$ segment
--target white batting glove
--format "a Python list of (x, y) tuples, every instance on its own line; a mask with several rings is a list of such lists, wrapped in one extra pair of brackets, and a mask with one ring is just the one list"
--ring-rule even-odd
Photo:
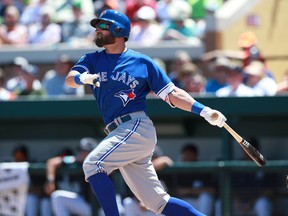
[(99, 75), (95, 74), (90, 74), (87, 72), (85, 72), (81, 74), (79, 78), (82, 83), (85, 84), (89, 84), (94, 86), (95, 87), (100, 87)]
[(211, 125), (220, 127), (220, 128), (224, 126), (225, 121), (227, 120), (225, 116), (220, 112), (216, 110), (214, 110), (206, 106), (200, 113), (200, 116), (204, 117), (205, 120), (208, 121)]

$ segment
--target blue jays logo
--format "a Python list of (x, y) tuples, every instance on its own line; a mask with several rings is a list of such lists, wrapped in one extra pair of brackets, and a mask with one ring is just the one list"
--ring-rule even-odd
[(122, 90), (114, 95), (115, 97), (119, 97), (122, 101), (124, 108), (128, 103), (129, 101), (134, 100), (134, 99), (136, 96), (135, 92), (134, 94), (134, 89), (130, 89), (128, 90)]
[(106, 14), (106, 11), (103, 11), (100, 15), (100, 17)]

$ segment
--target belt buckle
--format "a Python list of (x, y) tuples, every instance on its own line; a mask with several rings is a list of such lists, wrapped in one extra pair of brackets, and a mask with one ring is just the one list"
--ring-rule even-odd
[(111, 131), (110, 132), (109, 128), (114, 122), (113, 121), (107, 125), (104, 129), (104, 132), (108, 135)]
[[(104, 128), (104, 132), (108, 135), (109, 133), (115, 129), (121, 124), (127, 121), (132, 119), (130, 115), (128, 113), (127, 115), (121, 116), (115, 119)], [(114, 125), (114, 128), (111, 130), (108, 128), (112, 126)]]
[(105, 126), (104, 131), (107, 135), (110, 133), (110, 132)]
[[(116, 124), (115, 120), (113, 121), (107, 125), (104, 129), (104, 131), (107, 135), (119, 126), (119, 124)], [(112, 128), (112, 129), (109, 128), (113, 127)]]

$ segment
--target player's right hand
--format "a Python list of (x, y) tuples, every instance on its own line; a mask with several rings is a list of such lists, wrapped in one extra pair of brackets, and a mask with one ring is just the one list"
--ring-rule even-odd
[(209, 122), (212, 125), (220, 127), (220, 128), (224, 126), (226, 120), (227, 120), (225, 116), (220, 112), (216, 110), (210, 108), (206, 106), (201, 112), (200, 115), (205, 118), (205, 120)]
[(82, 83), (85, 84), (89, 84), (95, 86), (93, 87), (98, 87), (100, 86), (99, 75), (95, 74), (90, 74), (87, 72), (85, 72), (81, 74), (79, 78)]

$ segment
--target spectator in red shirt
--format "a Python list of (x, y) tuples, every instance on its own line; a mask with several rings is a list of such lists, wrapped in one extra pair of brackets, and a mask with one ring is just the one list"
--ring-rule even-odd
[(135, 22), (136, 12), (143, 6), (149, 6), (153, 8), (155, 11), (157, 1), (155, 0), (125, 0), (126, 8), (125, 14), (126, 14), (133, 24), (134, 20)]

